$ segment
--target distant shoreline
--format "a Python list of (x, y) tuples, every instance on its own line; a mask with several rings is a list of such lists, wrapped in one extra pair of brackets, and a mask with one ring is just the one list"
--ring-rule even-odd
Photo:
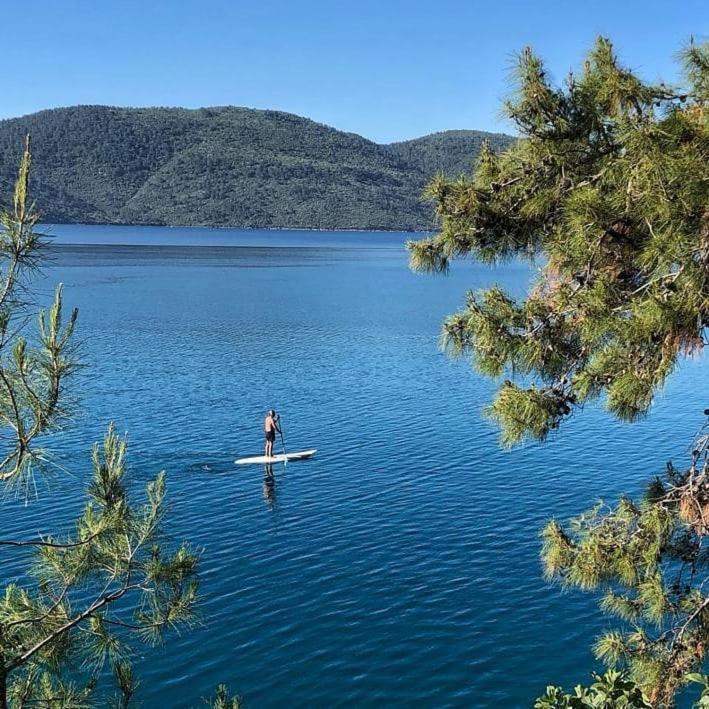
[(40, 230), (49, 246), (81, 245), (86, 246), (164, 246), (219, 247), (302, 248), (391, 248), (404, 249), (407, 242), (424, 238), (430, 233), (420, 232), (384, 230), (268, 229), (247, 229), (235, 227), (182, 227), (174, 226), (65, 223), (46, 223), (41, 223)]
[(54, 226), (67, 227), (77, 226), (82, 227), (107, 227), (185, 229), (202, 229), (229, 230), (249, 232), (263, 231), (282, 232), (311, 232), (334, 233), (372, 233), (395, 234), (408, 234), (417, 235), (435, 233), (436, 229), (426, 230), (370, 228), (357, 228), (289, 227), (254, 227), (207, 225), (183, 225), (175, 224), (171, 225), (143, 223), (90, 222), (89, 222), (41, 222), (37, 225), (41, 228), (50, 228)]

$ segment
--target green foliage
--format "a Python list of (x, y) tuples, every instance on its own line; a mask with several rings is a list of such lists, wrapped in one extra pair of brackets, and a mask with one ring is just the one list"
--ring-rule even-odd
[[(20, 554), (28, 571), (0, 592), (0, 706), (86, 707), (94, 704), (94, 688), (111, 671), (117, 691), (112, 706), (126, 707), (137, 687), (130, 665), (133, 643), (159, 643), (167, 631), (191, 627), (197, 595), (197, 555), (187, 546), (164, 546), (165, 475), (161, 473), (146, 486), (144, 500), (134, 500), (126, 484), (125, 464), (126, 444), (110, 427), (102, 447), (94, 446), (93, 473), (87, 492), (88, 499), (73, 528), (60, 535), (21, 540), (0, 540), (0, 552)], [(36, 265), (41, 239), (34, 231), (38, 216), (28, 201), (30, 155), (28, 138), (22, 158), (11, 209), (0, 213), (0, 428), (3, 434), (3, 458), (0, 462), (0, 481), (10, 485), (27, 480), (48, 457), (36, 444), (43, 435), (57, 431), (67, 418), (65, 382), (76, 366), (71, 340), (77, 311), (64, 324), (61, 286), (50, 309), (39, 314), (38, 334), (29, 342), (20, 334), (31, 302), (28, 277)]]
[(430, 212), (418, 198), (425, 182), (438, 171), (467, 172), (485, 138), (504, 148), (512, 139), (506, 136), (468, 131), (445, 132), (406, 142), (383, 145), (286, 113), (229, 107), (197, 109), (129, 109), (100, 106), (82, 106), (48, 111), (0, 122), (0, 187), (10, 187), (15, 164), (14, 151), (19, 139), (27, 133), (33, 134), (37, 168), (33, 171), (33, 190), (43, 208), (43, 217), (49, 222), (134, 223), (260, 227), (423, 229), (431, 227)]
[(0, 423), (9, 439), (0, 456), (0, 482), (26, 483), (34, 468), (42, 465), (45, 459), (43, 452), (36, 445), (36, 440), (45, 434), (60, 428), (68, 413), (60, 397), (65, 382), (75, 368), (71, 343), (77, 312), (72, 312), (67, 323), (63, 322), (61, 285), (57, 290), (53, 304), (47, 312), (39, 314), (39, 331), (32, 345), (18, 333), (27, 317), (28, 301), (27, 280), (37, 266), (38, 252), (43, 244), (42, 237), (34, 230), (39, 217), (27, 197), (31, 162), (29, 139), (27, 137), (14, 189), (11, 209), (0, 211)]
[[(599, 37), (578, 76), (570, 75), (563, 88), (551, 84), (541, 61), (527, 48), (516, 66), (516, 93), (505, 109), (522, 136), (503, 153), (483, 146), (472, 176), (435, 177), (424, 193), (434, 203), (440, 229), (436, 236), (409, 244), (412, 269), (445, 274), (453, 260), (470, 257), (488, 264), (519, 257), (539, 264), (539, 277), (525, 298), (517, 301), (498, 287), (467, 295), (465, 307), (445, 320), (442, 338), (444, 348), (455, 357), (469, 357), (475, 368), (489, 377), (505, 377), (487, 414), (501, 426), (503, 444), (512, 445), (527, 437), (542, 440), (583, 404), (602, 397), (609, 411), (624, 422), (643, 416), (679, 359), (705, 347), (709, 313), (709, 45), (690, 45), (682, 55), (686, 86), (680, 89), (645, 83), (619, 63), (608, 40)], [(621, 666), (571, 695), (551, 686), (536, 707), (672, 706), (678, 690), (693, 679), (705, 661), (709, 638), (709, 598), (705, 594), (709, 557), (702, 547), (709, 530), (709, 435), (694, 441), (690, 466), (682, 473), (669, 464), (664, 480), (654, 480), (641, 504), (622, 498), (614, 507), (601, 503), (566, 526), (552, 520), (541, 533), (545, 576), (566, 587), (601, 593), (601, 608), (621, 622), (596, 641), (595, 654), (609, 666)]]
[(645, 499), (639, 505), (624, 497), (614, 507), (601, 503), (571, 522), (566, 529), (553, 520), (542, 531), (542, 557), (546, 577), (569, 587), (602, 592), (601, 609), (624, 622), (621, 628), (608, 631), (597, 640), (594, 654), (608, 665), (626, 667), (630, 679), (644, 691), (654, 706), (672, 706), (676, 691), (696, 677), (695, 673), (704, 663), (709, 645), (709, 599), (704, 588), (709, 568), (709, 557), (702, 547), (709, 529), (709, 435), (701, 434), (695, 442), (689, 467), (681, 472), (670, 464), (663, 479), (654, 480)]
[(62, 695), (76, 691), (72, 684), (67, 690), (62, 675), (67, 666), (81, 666), (86, 670), (85, 688), (91, 688), (106, 667), (113, 671), (122, 701), (127, 701), (136, 687), (129, 666), (130, 638), (151, 644), (159, 643), (167, 630), (190, 626), (194, 621), (193, 609), (197, 598), (196, 568), (199, 557), (185, 545), (168, 552), (163, 548), (161, 524), (164, 511), (165, 482), (163, 473), (147, 485), (144, 502), (131, 502), (125, 482), (125, 442), (110, 428), (102, 447), (96, 447), (93, 454), (94, 473), (88, 490), (89, 499), (73, 530), (59, 538), (49, 536), (21, 542), (0, 542), (4, 546), (33, 548), (32, 586), (8, 585), (0, 604), (0, 670), (8, 676), (8, 694), (19, 705), (40, 700), (43, 677)]
[(563, 89), (552, 85), (540, 60), (528, 49), (521, 54), (517, 67), (516, 93), (505, 109), (523, 137), (502, 153), (483, 148), (471, 177), (436, 177), (427, 187), (426, 196), (433, 201), (441, 231), (431, 238), (410, 243), (411, 265), (417, 271), (445, 273), (454, 259), (468, 257), (491, 263), (513, 258), (528, 258), (540, 262), (539, 279), (526, 298), (519, 303), (498, 288), (468, 295), (465, 308), (445, 321), (443, 337), (445, 346), (455, 355), (469, 355), (477, 369), (489, 376), (523, 377), (523, 384), (505, 381), (488, 412), (502, 427), (504, 443), (514, 444), (526, 437), (542, 440), (582, 404), (602, 396), (610, 413), (628, 422), (643, 416), (680, 356), (702, 349), (709, 318), (709, 160), (709, 45), (691, 45), (683, 55), (687, 85), (683, 90), (645, 83), (620, 65), (608, 41), (600, 37), (578, 76), (570, 75)]
[(623, 673), (609, 669), (603, 676), (593, 674), (595, 682), (588, 687), (576, 686), (573, 695), (565, 693), (561, 687), (553, 686), (548, 686), (544, 695), (538, 698), (534, 705), (534, 709), (651, 709), (652, 707), (640, 688)]
[(214, 698), (205, 702), (213, 709), (239, 709), (242, 705), (241, 698), (238, 696), (230, 694), (226, 685), (219, 685), (216, 690)]

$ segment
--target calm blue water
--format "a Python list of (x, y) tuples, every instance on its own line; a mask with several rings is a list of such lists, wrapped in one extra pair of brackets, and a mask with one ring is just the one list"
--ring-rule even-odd
[[(356, 234), (69, 226), (54, 228), (58, 243), (41, 289), (63, 280), (66, 303), (80, 307), (79, 334), (87, 367), (77, 382), (82, 407), (72, 428), (57, 444), (56, 457), (66, 468), (41, 485), (40, 499), (28, 505), (10, 498), (0, 505), (0, 538), (58, 530), (76, 511), (92, 445), (112, 419), (130, 435), (130, 460), (136, 486), (161, 469), (167, 470), (173, 535), (202, 547), (203, 625), (191, 634), (170, 638), (164, 649), (143, 651), (137, 660), (144, 706), (191, 706), (222, 681), (243, 695), (248, 706), (528, 706), (548, 682), (583, 682), (594, 665), (589, 645), (609, 621), (601, 617), (591, 596), (561, 593), (541, 580), (537, 530), (552, 515), (565, 518), (589, 506), (601, 494), (636, 493), (667, 457), (680, 459), (705, 407), (709, 372), (702, 362), (687, 362), (671, 380), (649, 419), (633, 426), (620, 425), (590, 407), (544, 446), (528, 445), (506, 453), (497, 446), (496, 431), (479, 415), (495, 386), (440, 353), (437, 339), (442, 318), (461, 304), (465, 290), (497, 283), (521, 293), (531, 276), (527, 267), (512, 265), (497, 269), (462, 263), (446, 278), (410, 274), (401, 234)], [(235, 468), (233, 458), (260, 452), (262, 416), (269, 405), (281, 410), (289, 449), (319, 448), (315, 459), (278, 469), (270, 485), (259, 468)], [(16, 563), (3, 563), (3, 582), (16, 573)]]

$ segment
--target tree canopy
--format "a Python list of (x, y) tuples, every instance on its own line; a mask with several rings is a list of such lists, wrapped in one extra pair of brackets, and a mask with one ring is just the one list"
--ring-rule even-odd
[[(423, 272), (446, 272), (452, 260), (467, 257), (490, 263), (513, 258), (528, 259), (538, 265), (538, 276), (527, 297), (518, 301), (498, 287), (467, 295), (464, 309), (445, 320), (442, 342), (453, 355), (470, 357), (481, 373), (505, 379), (487, 413), (501, 426), (502, 441), (510, 446), (526, 438), (541, 440), (587, 402), (602, 398), (608, 410), (620, 420), (633, 421), (647, 413), (655, 396), (682, 356), (698, 354), (705, 347), (709, 319), (709, 45), (690, 45), (682, 54), (686, 86), (649, 85), (620, 64), (608, 39), (599, 38), (578, 75), (570, 74), (563, 87), (552, 84), (540, 59), (526, 49), (518, 59), (515, 96), (506, 104), (506, 112), (519, 128), (521, 139), (501, 154), (485, 146), (472, 175), (458, 178), (438, 177), (427, 188), (440, 222), (439, 234), (410, 244), (412, 268)], [(677, 691), (689, 682), (704, 684), (700, 705), (709, 703), (709, 678), (699, 675), (709, 648), (709, 557), (703, 545), (709, 533), (709, 436), (704, 428), (692, 443), (686, 465), (649, 468), (657, 474), (640, 503), (625, 497), (613, 504), (600, 503), (565, 526), (553, 520), (542, 531), (542, 559), (547, 578), (567, 587), (600, 592), (602, 609), (621, 622), (596, 641), (595, 654), (610, 667), (620, 667), (570, 695), (551, 685), (536, 707), (631, 706), (673, 707)]]
[(524, 257), (540, 264), (536, 285), (520, 303), (497, 287), (467, 296), (465, 308), (445, 321), (443, 339), (451, 354), (469, 356), (484, 375), (507, 376), (488, 412), (500, 424), (504, 443), (514, 444), (526, 437), (543, 439), (582, 404), (602, 396), (609, 411), (622, 420), (633, 421), (644, 415), (680, 357), (703, 349), (709, 317), (709, 48), (692, 44), (682, 55), (687, 85), (681, 88), (646, 83), (620, 64), (609, 41), (600, 37), (578, 75), (570, 74), (562, 87), (553, 85), (540, 59), (527, 48), (518, 59), (515, 96), (506, 104), (506, 113), (518, 127), (522, 138), (501, 154), (484, 147), (472, 175), (455, 178), (439, 175), (426, 187), (440, 223), (440, 232), (431, 238), (410, 243), (412, 268), (426, 272), (446, 272), (452, 259), (469, 257), (489, 263)]

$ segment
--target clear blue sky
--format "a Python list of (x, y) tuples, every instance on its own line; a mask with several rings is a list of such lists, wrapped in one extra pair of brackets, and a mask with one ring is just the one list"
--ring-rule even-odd
[(88, 103), (130, 106), (183, 106), (234, 105), (290, 111), (383, 142), (419, 136), (434, 131), (455, 128), (510, 130), (500, 117), (500, 100), (505, 96), (511, 59), (525, 44), (535, 47), (558, 79), (579, 63), (598, 32), (612, 37), (623, 60), (648, 79), (675, 80), (677, 71), (671, 58), (691, 34), (706, 40), (709, 29), (708, 0), (467, 0), (27, 0), (3, 4), (2, 60), (4, 72), (0, 116), (10, 117), (52, 107)]

